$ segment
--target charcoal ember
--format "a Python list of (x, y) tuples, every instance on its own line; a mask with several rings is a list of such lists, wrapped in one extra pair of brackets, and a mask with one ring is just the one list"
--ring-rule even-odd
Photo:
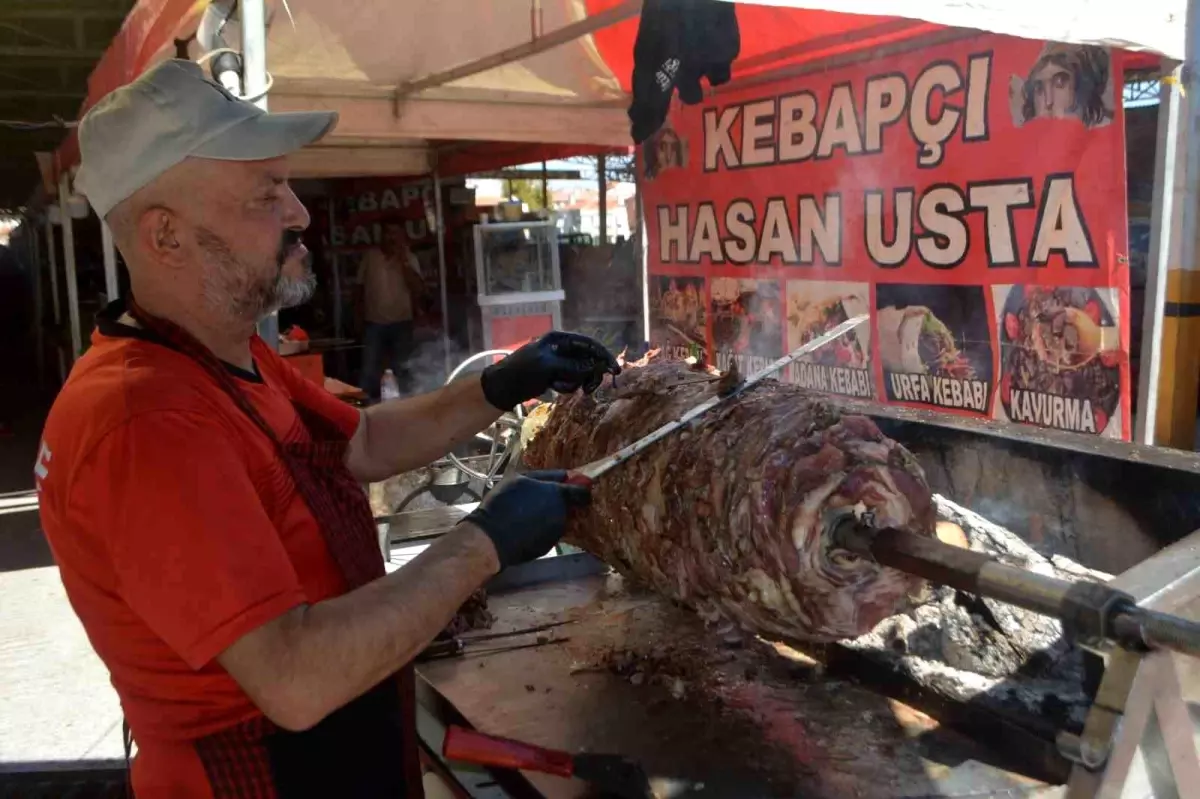
[[(883, 621), (871, 631), (843, 645), (885, 665), (889, 671), (903, 674), (923, 687), (956, 701), (1023, 715), (1053, 717), (1054, 722), (1077, 730), (1082, 724), (1091, 702), (1083, 687), (1085, 667), (1083, 651), (1064, 636), (1060, 621), (1012, 605), (939, 586), (932, 588), (925, 601)], [(1106, 581), (1112, 577), (1086, 568), (1062, 556), (1043, 556), (1015, 534), (937, 494), (933, 498), (939, 516), (960, 526), (970, 548), (1027, 571), (1061, 579)]]
[(490, 628), (494, 622), (494, 617), (488, 609), (486, 591), (482, 587), (473, 593), (460, 607), (450, 622), (438, 637), (443, 638), (455, 637), (470, 631)]
[[(902, 608), (922, 586), (921, 580), (832, 547), (823, 525), (826, 510), (848, 507), (873, 513), (876, 524), (933, 536), (935, 517), (930, 490), (915, 458), (863, 416), (844, 415), (803, 389), (767, 380), (705, 414), (690, 428), (671, 435), (596, 482), (590, 508), (573, 515), (566, 539), (662, 594), (697, 610), (706, 618), (729, 618), (751, 633), (813, 641), (830, 641), (860, 635)], [(652, 359), (640, 365), (627, 365), (616, 388), (609, 381), (590, 396), (579, 394), (562, 399), (526, 439), (525, 462), (529, 468), (571, 468), (616, 451), (716, 394), (719, 381), (703, 379), (710, 372), (681, 362)]]

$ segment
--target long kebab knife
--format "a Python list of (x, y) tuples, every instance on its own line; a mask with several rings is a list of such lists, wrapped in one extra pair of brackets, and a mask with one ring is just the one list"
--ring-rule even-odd
[(568, 472), (566, 483), (587, 486), (607, 472), (634, 457), (658, 441), (690, 424), (694, 420), (718, 405), (737, 396), (766, 378), (852, 330), (870, 318), (866, 313), (851, 318), (775, 361), (726, 392), (719, 393), (684, 413), (676, 420), (666, 423), (647, 435), (610, 455)]
[(606, 795), (626, 799), (655, 799), (647, 774), (638, 763), (622, 756), (613, 754), (571, 753), (548, 749), (501, 737), (488, 735), (451, 724), (446, 731), (442, 751), (445, 759), (492, 767), (527, 770), (556, 775), (565, 778), (573, 777), (591, 783)]

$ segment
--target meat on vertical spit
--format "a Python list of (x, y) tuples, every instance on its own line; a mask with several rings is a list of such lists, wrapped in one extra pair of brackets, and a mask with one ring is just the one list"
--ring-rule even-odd
[[(704, 414), (692, 427), (668, 437), (595, 483), (591, 507), (572, 518), (566, 539), (670, 597), (707, 614), (729, 617), (751, 632), (825, 642), (861, 635), (905, 606), (922, 581), (837, 549), (826, 538), (824, 516), (830, 509), (850, 507), (874, 514), (874, 523), (932, 536), (936, 518), (931, 492), (913, 455), (883, 434), (866, 416), (844, 415), (806, 391), (774, 381), (768, 381)], [(592, 395), (563, 398), (549, 414), (534, 414), (539, 431), (526, 433), (525, 463), (532, 468), (571, 468), (594, 461), (643, 436), (717, 393), (718, 379), (681, 361), (651, 360), (641, 365), (628, 365), (615, 389), (609, 381)]]

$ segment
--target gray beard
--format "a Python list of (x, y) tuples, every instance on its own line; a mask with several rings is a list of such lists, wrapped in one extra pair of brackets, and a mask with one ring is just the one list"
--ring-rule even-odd
[(255, 271), (238, 258), (227, 242), (217, 234), (207, 228), (198, 228), (196, 235), (197, 244), (204, 253), (203, 295), (205, 304), (215, 313), (255, 324), (277, 310), (298, 306), (312, 297), (316, 286), (316, 278), (307, 260), (303, 264), (304, 274), (297, 278), (285, 276), (282, 271), (286, 254), (281, 247), (276, 259), (276, 276), (272, 278), (254, 278)]

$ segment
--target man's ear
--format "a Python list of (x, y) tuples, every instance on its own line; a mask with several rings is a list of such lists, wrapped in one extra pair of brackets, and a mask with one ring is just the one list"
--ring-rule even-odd
[(137, 235), (143, 251), (149, 254), (155, 262), (173, 264), (180, 260), (183, 248), (180, 241), (177, 220), (173, 212), (160, 206), (147, 208), (140, 216), (137, 223)]

